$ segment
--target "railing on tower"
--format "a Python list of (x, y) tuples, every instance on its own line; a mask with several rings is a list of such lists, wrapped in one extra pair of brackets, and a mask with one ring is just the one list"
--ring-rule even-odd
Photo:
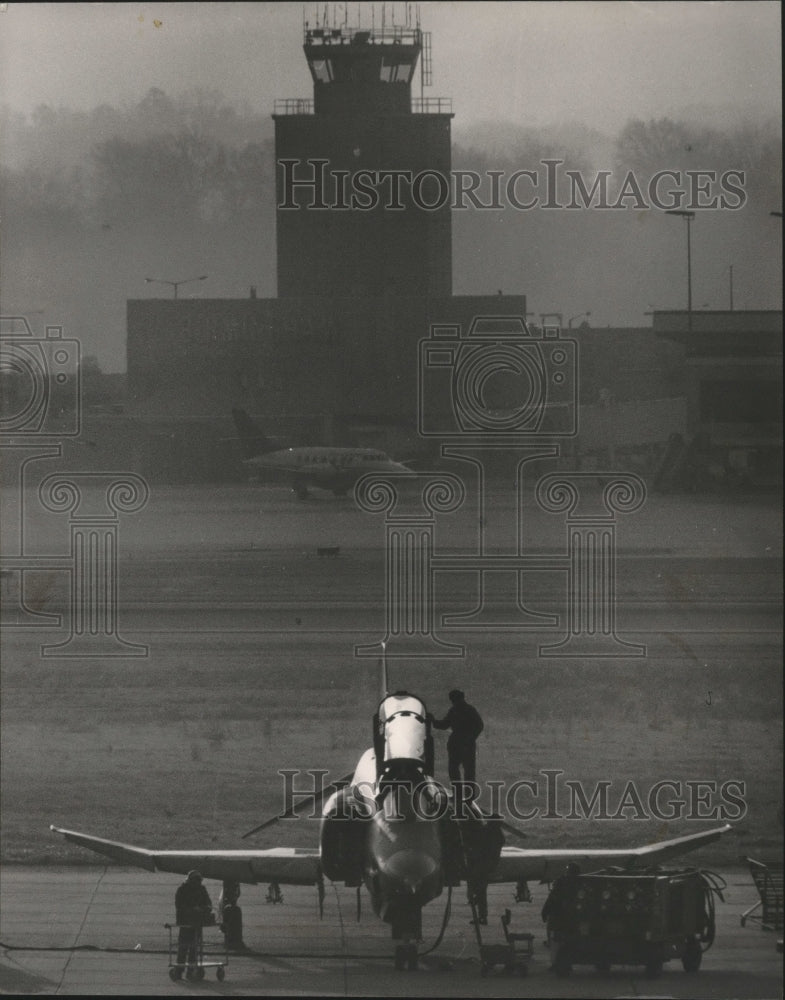
[(452, 114), (452, 99), (441, 97), (421, 97), (412, 99), (412, 112), (424, 114)]
[(310, 115), (314, 114), (314, 102), (312, 98), (288, 98), (286, 99), (275, 99), (274, 104), (274, 115)]
[[(287, 115), (314, 115), (314, 102), (312, 98), (287, 98), (274, 100), (274, 115), (282, 116)], [(452, 114), (452, 99), (441, 97), (421, 97), (412, 99), (412, 113), (419, 114)]]
[(423, 32), (417, 27), (394, 25), (388, 25), (381, 27), (376, 25), (351, 27), (344, 25), (333, 27), (313, 27), (306, 22), (304, 26), (304, 44), (309, 45), (348, 45), (354, 42), (358, 44), (396, 44), (422, 46)]

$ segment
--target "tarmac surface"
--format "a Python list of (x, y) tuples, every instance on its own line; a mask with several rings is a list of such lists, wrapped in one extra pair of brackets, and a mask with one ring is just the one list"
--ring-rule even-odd
[[(421, 958), (418, 972), (395, 972), (389, 928), (375, 917), (363, 891), (361, 921), (357, 923), (355, 890), (328, 884), (322, 921), (314, 889), (283, 887), (284, 905), (266, 903), (266, 886), (244, 887), (241, 901), (248, 954), (230, 955), (224, 983), (211, 970), (203, 982), (169, 981), (166, 921), (173, 920), (173, 895), (180, 878), (115, 867), (4, 866), (0, 887), (0, 994), (163, 995), (206, 992), (239, 995), (638, 997), (773, 998), (782, 996), (782, 959), (775, 949), (775, 936), (751, 922), (742, 930), (739, 918), (758, 898), (746, 869), (725, 870), (727, 901), (717, 903), (717, 936), (697, 976), (684, 973), (678, 960), (667, 963), (659, 980), (646, 979), (643, 968), (617, 967), (607, 976), (579, 966), (568, 980), (553, 976), (539, 915), (546, 887), (531, 885), (534, 904), (515, 904), (510, 886), (491, 887), (485, 943), (502, 943), (501, 914), (508, 905), (513, 911), (512, 930), (535, 933), (535, 951), (528, 978), (480, 974), (477, 943), (463, 887), (454, 891), (449, 923), (439, 948)], [(350, 656), (354, 642), (377, 642), (384, 634), (384, 518), (358, 513), (350, 500), (316, 494), (307, 504), (295, 501), (284, 491), (237, 487), (217, 488), (154, 489), (146, 509), (124, 519), (119, 532), (120, 632), (128, 640), (150, 645), (149, 662), (158, 669), (183, 658), (252, 657), (274, 648)], [(781, 635), (781, 512), (776, 504), (658, 497), (618, 523), (618, 635), (648, 645), (650, 662), (669, 662), (674, 655), (710, 660), (734, 657), (779, 662)], [(6, 551), (14, 551), (13, 526), (24, 524), (32, 553), (61, 557), (68, 549), (68, 521), (36, 508), (33, 493), (4, 499)], [(505, 653), (520, 645), (533, 654), (539, 642), (554, 642), (554, 632), (505, 633), (489, 629), (454, 634), (482, 656)], [(546, 514), (529, 501), (524, 526), (526, 552), (565, 552), (565, 518)], [(3, 640), (4, 674), (38, 654), (42, 643), (66, 638), (67, 615), (60, 628), (6, 630)], [(475, 548), (477, 513), (469, 508), (437, 528), (438, 553)], [(492, 521), (484, 526), (487, 550), (508, 548), (516, 511), (510, 491), (492, 497)], [(477, 588), (474, 576), (455, 574), (440, 582), (439, 611), (466, 610)], [(538, 610), (564, 612), (564, 576), (547, 574), (537, 581)], [(424, 909), (423, 953), (437, 940), (447, 904), (447, 893)], [(101, 778), (99, 750), (89, 751), (83, 782), (99, 785), (116, 805), (128, 791)], [(46, 611), (67, 612), (68, 594), (63, 578), (56, 578)], [(5, 781), (21, 723), (3, 738)], [(133, 803), (127, 802), (127, 839), (136, 842)], [(4, 600), (12, 606), (14, 578), (4, 581)], [(205, 940), (214, 947), (221, 944), (217, 929)], [(335, 558), (321, 558), (319, 547), (335, 549)], [(68, 827), (67, 810), (50, 817)], [(214, 903), (221, 887), (208, 883)]]
[[(576, 966), (570, 978), (558, 978), (549, 972), (550, 959), (539, 914), (547, 887), (532, 884), (532, 904), (515, 904), (509, 886), (492, 887), (489, 893), (489, 926), (482, 928), (484, 943), (503, 943), (500, 918), (505, 906), (512, 908), (512, 930), (535, 933), (534, 955), (527, 978), (506, 974), (499, 968), (481, 978), (477, 944), (463, 889), (454, 890), (450, 918), (440, 947), (421, 958), (418, 971), (395, 971), (389, 930), (370, 913), (365, 892), (360, 923), (356, 922), (356, 891), (328, 884), (322, 921), (313, 889), (283, 887), (283, 905), (266, 903), (266, 886), (245, 887), (241, 898), (247, 954), (229, 954), (223, 983), (210, 968), (202, 982), (170, 982), (167, 922), (172, 919), (173, 895), (181, 877), (149, 874), (117, 867), (33, 868), (10, 866), (3, 871), (3, 905), (0, 917), (0, 994), (139, 995), (215, 994), (234, 995), (581, 997), (776, 998), (782, 996), (782, 956), (776, 952), (776, 937), (751, 919), (743, 929), (739, 918), (758, 898), (749, 874), (739, 867), (721, 872), (728, 884), (724, 902), (717, 901), (715, 943), (705, 954), (698, 974), (685, 974), (678, 959), (669, 961), (658, 979), (647, 979), (642, 967), (615, 967), (605, 976), (587, 966)], [(447, 893), (425, 908), (421, 954), (432, 948), (443, 923)], [(206, 961), (227, 961), (218, 929), (205, 930)], [(205, 883), (215, 903), (221, 887), (216, 883)]]

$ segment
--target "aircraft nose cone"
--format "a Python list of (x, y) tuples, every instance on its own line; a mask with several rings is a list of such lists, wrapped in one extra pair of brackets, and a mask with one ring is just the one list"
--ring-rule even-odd
[(416, 893), (423, 881), (437, 869), (436, 861), (427, 853), (411, 849), (402, 849), (393, 853), (380, 862), (380, 868), (385, 874), (403, 882), (412, 893)]

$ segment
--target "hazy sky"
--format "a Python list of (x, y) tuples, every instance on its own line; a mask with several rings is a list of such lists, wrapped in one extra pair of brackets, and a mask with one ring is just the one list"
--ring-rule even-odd
[[(707, 104), (780, 114), (781, 106), (780, 4), (773, 2), (611, 2), (471, 3), (421, 3), (422, 26), (433, 33), (434, 79), (430, 95), (453, 97), (456, 130), (481, 120), (515, 120), (525, 125), (578, 120), (603, 130), (615, 131), (631, 117), (656, 117)], [(174, 95), (193, 87), (217, 89), (230, 99), (266, 113), (275, 97), (310, 96), (311, 86), (301, 49), (302, 3), (79, 3), (45, 4), (9, 3), (0, 17), (0, 99), (23, 112), (43, 103), (88, 109), (99, 103), (134, 102), (154, 85)], [(349, 18), (356, 21), (358, 9), (367, 22), (373, 5), (378, 17), (382, 5), (350, 3)], [(385, 4), (388, 21), (394, 6), (400, 23), (406, 4)], [(342, 19), (343, 4), (328, 5)], [(308, 16), (313, 20), (317, 6), (307, 4)]]
[[(513, 130), (493, 124), (512, 121), (518, 127), (582, 123), (611, 137), (584, 147), (599, 156), (612, 156), (613, 139), (631, 118), (683, 117), (736, 134), (751, 117), (781, 116), (780, 3), (769, 2), (612, 2), (472, 3), (421, 3), (421, 25), (433, 37), (433, 84), (426, 96), (453, 98), (455, 149), (477, 141), (505, 146)], [(195, 88), (220, 91), (228, 102), (262, 115), (272, 114), (274, 98), (311, 97), (312, 85), (302, 50), (303, 5), (296, 3), (150, 3), (8, 4), (0, 7), (0, 101), (25, 114), (42, 104), (88, 110), (102, 103), (134, 106), (154, 86), (174, 97)], [(593, 325), (646, 324), (646, 310), (684, 305), (684, 232), (669, 220), (629, 211), (603, 217), (601, 251), (596, 247), (597, 219), (583, 220), (594, 236), (575, 218), (495, 217), (480, 232), (459, 215), (454, 220), (453, 274), (456, 294), (477, 294), (500, 288), (527, 293), (531, 310), (579, 314), (590, 309)], [(248, 243), (228, 254), (212, 244), (208, 226), (196, 242), (179, 230), (133, 239), (118, 226), (91, 227), (88, 218), (76, 235), (63, 233), (59, 247), (30, 224), (19, 245), (6, 252), (2, 269), (4, 308), (36, 315), (38, 323), (61, 323), (112, 371), (125, 367), (125, 301), (162, 292), (162, 287), (144, 284), (144, 274), (183, 276), (209, 274), (209, 282), (186, 290), (193, 296), (238, 297), (257, 285), (262, 295), (275, 295), (273, 238), (268, 230), (247, 234)], [(780, 200), (767, 192), (765, 204), (749, 204), (743, 213), (712, 213), (695, 228), (693, 270), (696, 304), (716, 308), (726, 305), (729, 265), (734, 264), (736, 308), (781, 308), (780, 226), (768, 213)], [(349, 24), (364, 23), (380, 23), (382, 4), (349, 4)], [(407, 5), (386, 3), (385, 21), (403, 22)], [(561, 264), (564, 239), (576, 250), (567, 277)], [(310, 23), (324, 15), (325, 3), (305, 5)], [(346, 7), (330, 3), (330, 16), (342, 23)]]

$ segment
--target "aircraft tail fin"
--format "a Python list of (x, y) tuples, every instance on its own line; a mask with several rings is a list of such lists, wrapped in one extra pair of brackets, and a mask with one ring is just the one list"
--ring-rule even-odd
[(279, 446), (268, 439), (250, 417), (244, 409), (234, 408), (231, 413), (239, 436), (244, 459), (249, 459), (278, 449)]

